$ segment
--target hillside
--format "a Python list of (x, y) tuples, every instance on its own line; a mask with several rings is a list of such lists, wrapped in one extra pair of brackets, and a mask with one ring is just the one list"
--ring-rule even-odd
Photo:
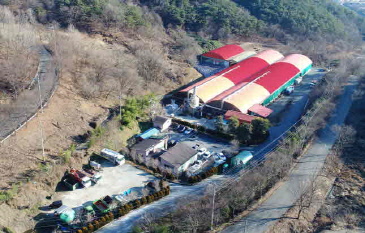
[[(333, 60), (350, 56), (362, 41), (361, 35), (365, 30), (365, 20), (353, 11), (326, 0), (305, 0), (301, 1), (279, 0), (254, 0), (250, 1), (236, 0), (101, 0), (34, 0), (30, 1), (10, 0), (0, 0), (0, 90), (2, 99), (0, 112), (10, 114), (16, 100), (24, 91), (36, 72), (39, 61), (37, 48), (44, 46), (52, 55), (59, 75), (58, 88), (42, 114), (36, 118), (1, 145), (0, 174), (0, 211), (10, 213), (5, 217), (0, 213), (0, 225), (14, 228), (16, 232), (22, 232), (32, 227), (39, 207), (45, 202), (44, 197), (53, 193), (58, 179), (66, 168), (82, 164), (86, 158), (78, 154), (67, 160), (64, 155), (76, 141), (75, 137), (86, 134), (92, 135), (93, 131), (90, 122), (100, 122), (108, 116), (110, 110), (131, 98), (153, 93), (160, 96), (199, 77), (199, 73), (194, 68), (197, 55), (228, 43), (241, 43), (249, 41), (268, 47), (279, 47), (284, 53), (301, 52), (312, 58), (316, 64), (327, 65)], [(116, 147), (125, 146), (126, 136), (136, 132), (123, 132), (120, 122), (116, 120), (115, 133), (109, 133), (108, 143), (118, 142)], [(42, 123), (44, 130), (45, 159), (40, 144), (39, 128)], [(105, 145), (99, 142), (98, 147)]]

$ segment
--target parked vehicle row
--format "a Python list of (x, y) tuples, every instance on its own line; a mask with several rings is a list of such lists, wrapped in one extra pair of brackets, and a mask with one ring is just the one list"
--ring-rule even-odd
[(187, 135), (191, 134), (196, 132), (196, 131), (186, 126), (181, 125), (177, 124), (175, 124), (174, 126), (173, 124), (173, 129), (178, 132), (181, 133), (183, 133)]

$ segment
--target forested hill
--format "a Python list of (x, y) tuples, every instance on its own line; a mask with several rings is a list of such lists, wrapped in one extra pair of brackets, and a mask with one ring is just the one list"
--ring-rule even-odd
[[(155, 12), (161, 16), (164, 27), (180, 27), (191, 33), (197, 33), (211, 39), (225, 39), (231, 35), (235, 35), (248, 37), (254, 34), (259, 34), (264, 36), (282, 36), (283, 33), (295, 36), (304, 36), (308, 38), (326, 37), (326, 39), (352, 39), (361, 32), (365, 31), (364, 19), (353, 11), (337, 4), (330, 0), (302, 0), (298, 1), (292, 0), (36, 0), (30, 1), (8, 0), (0, 0), (0, 4), (6, 5), (17, 6), (24, 10), (31, 8), (36, 14), (38, 21), (45, 23), (56, 21), (65, 27), (69, 24), (75, 24), (80, 30), (91, 31), (97, 26), (103, 25), (107, 27), (116, 26), (122, 28), (136, 28), (147, 25), (151, 20), (150, 13)], [(278, 30), (283, 31), (278, 35)]]
[(365, 31), (365, 26), (364, 19), (351, 10), (345, 8), (331, 1), (323, 0), (302, 0), (298, 1), (292, 0), (187, 0), (141, 0), (141, 3), (146, 5), (153, 9), (160, 14), (163, 19), (165, 26), (169, 25), (182, 26), (188, 30), (195, 32), (202, 32), (210, 34), (216, 39), (225, 37), (231, 33), (246, 36), (252, 33), (260, 32), (261, 33), (272, 34), (271, 25), (277, 25), (286, 33), (315, 38), (319, 36), (323, 36), (331, 38), (344, 38), (349, 39), (360, 31)]

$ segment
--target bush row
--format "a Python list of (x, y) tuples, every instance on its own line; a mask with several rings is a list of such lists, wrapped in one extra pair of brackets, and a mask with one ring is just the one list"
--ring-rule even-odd
[(229, 141), (234, 139), (235, 138), (234, 135), (219, 131), (206, 128), (204, 126), (198, 125), (198, 126), (189, 122), (184, 121), (179, 119), (174, 118), (173, 117), (172, 122), (187, 126), (196, 130), (202, 133), (208, 134), (212, 136), (221, 138)]
[(210, 169), (201, 174), (194, 176), (189, 177), (188, 182), (193, 184), (194, 183), (200, 182), (201, 181), (207, 178), (213, 176), (211, 175), (217, 174), (219, 170), (218, 167), (214, 167)]
[(137, 209), (143, 205), (151, 203), (154, 201), (161, 199), (161, 198), (170, 194), (170, 188), (169, 186), (159, 191), (152, 194), (130, 202), (118, 208), (117, 208), (101, 217), (87, 224), (87, 225), (76, 231), (78, 233), (91, 233), (109, 223), (115, 219), (117, 219), (127, 214), (132, 210)]

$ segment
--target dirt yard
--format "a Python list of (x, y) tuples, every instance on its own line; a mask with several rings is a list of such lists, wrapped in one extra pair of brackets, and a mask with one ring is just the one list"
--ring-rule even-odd
[(155, 179), (155, 177), (141, 170), (140, 170), (129, 164), (125, 164), (121, 166), (112, 166), (107, 162), (102, 164), (103, 170), (101, 173), (102, 177), (98, 183), (93, 186), (87, 188), (79, 189), (72, 191), (63, 192), (58, 194), (54, 199), (59, 199), (63, 200), (63, 204), (73, 208), (83, 205), (85, 203), (89, 203), (107, 195), (112, 196), (119, 194), (131, 188), (138, 187), (144, 187), (147, 182)]

